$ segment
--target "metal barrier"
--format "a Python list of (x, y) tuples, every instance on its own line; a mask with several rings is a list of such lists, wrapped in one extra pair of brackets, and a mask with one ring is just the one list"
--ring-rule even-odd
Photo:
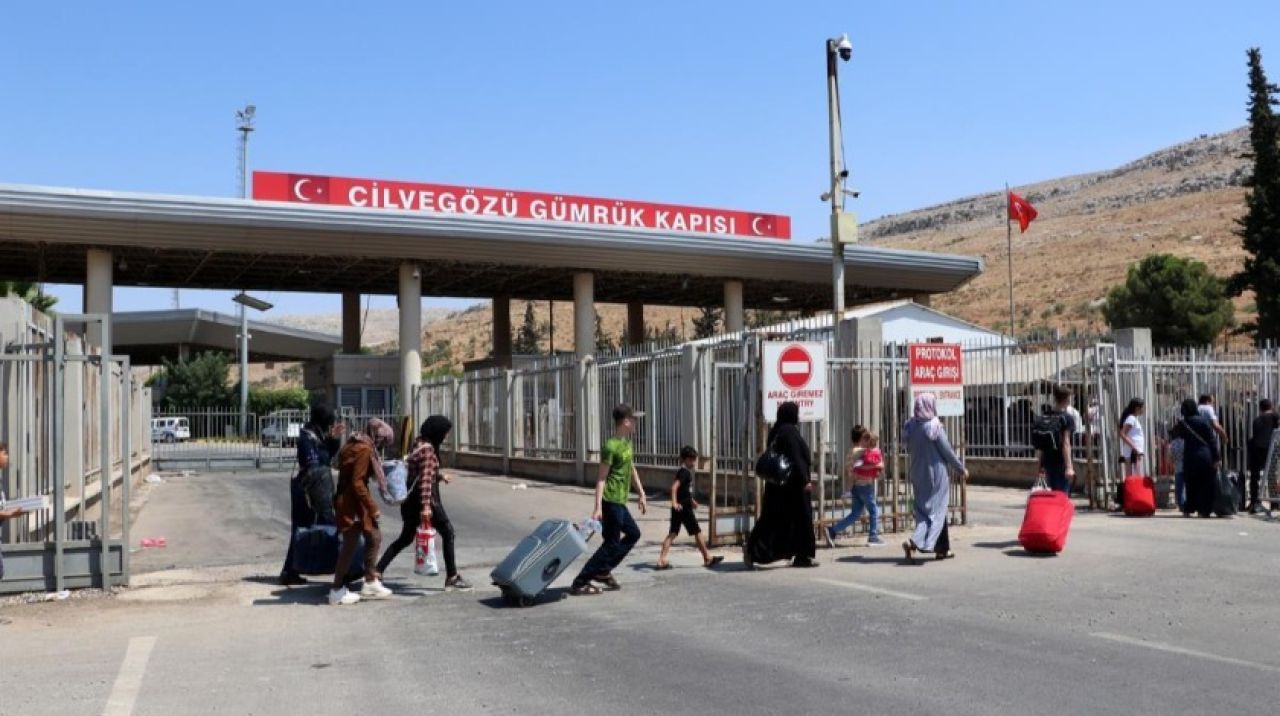
[[(164, 470), (196, 469), (215, 470), (259, 469), (280, 470), (292, 469), (297, 460), (297, 439), (310, 415), (305, 410), (279, 410), (264, 416), (248, 415), (246, 435), (239, 435), (239, 411), (231, 408), (187, 408), (158, 411), (150, 421), (151, 431), (149, 438), (157, 468)], [(363, 429), (370, 418), (378, 418), (391, 425), (395, 433), (395, 448), (388, 448), (388, 456), (396, 452), (404, 437), (400, 416), (384, 413), (356, 413), (348, 409), (339, 409), (337, 418), (346, 425), (346, 434)], [(410, 438), (416, 433), (416, 428), (409, 428)]]
[[(612, 430), (610, 410), (623, 401), (642, 412), (634, 438), (636, 461), (642, 467), (671, 469), (684, 443), (699, 449), (710, 477), (708, 505), (713, 509), (712, 539), (731, 540), (748, 529), (761, 491), (751, 470), (768, 428), (760, 410), (760, 341), (765, 340), (830, 340), (830, 327), (798, 321), (787, 334), (748, 333), (644, 352), (624, 350), (581, 361), (556, 357), (537, 367), (515, 371), (489, 370), (423, 386), (417, 399), (418, 413), (440, 412), (455, 418), (454, 452), (577, 463), (579, 479), (588, 485), (602, 437)], [(1004, 459), (1021, 470), (1037, 456), (1030, 444), (1030, 428), (1038, 412), (1051, 404), (1054, 385), (1070, 386), (1082, 424), (1075, 445), (1092, 507), (1110, 507), (1116, 487), (1117, 417), (1129, 397), (1145, 396), (1151, 455), (1162, 455), (1165, 429), (1181, 399), (1204, 393), (1217, 394), (1221, 421), (1228, 434), (1224, 462), (1244, 475), (1247, 462), (1244, 447), (1258, 399), (1280, 386), (1280, 354), (1272, 349), (1244, 354), (1207, 351), (1162, 351), (1153, 356), (1130, 356), (1114, 344), (1085, 336), (1016, 343), (1008, 339), (964, 346), (965, 414), (945, 420), (952, 443), (965, 458)], [(878, 489), (885, 532), (912, 528), (912, 495), (899, 430), (911, 412), (905, 345), (860, 344), (829, 351), (830, 415), (804, 429), (814, 450), (815, 506), (819, 523), (831, 523), (848, 513), (842, 470), (847, 429), (856, 421), (879, 431), (888, 466)], [(951, 519), (956, 523), (967, 522), (966, 487), (958, 483), (952, 491)], [(1150, 466), (1160, 476), (1172, 475), (1167, 459)]]
[(578, 448), (579, 393), (576, 362), (561, 359), (542, 367), (513, 373), (511, 394), (514, 403), (515, 426), (512, 437), (512, 454), (521, 457), (571, 461), (576, 459)]
[(149, 440), (141, 439), (139, 427), (149, 418), (150, 390), (133, 383), (128, 358), (85, 352), (85, 334), (95, 333), (102, 342), (109, 342), (109, 327), (102, 315), (60, 315), (51, 320), (19, 302), (0, 300), (0, 394), (4, 399), (0, 417), (0, 438), (10, 445), (11, 468), (0, 476), (0, 490), (10, 497), (48, 497), (49, 506), (0, 524), (0, 542), (6, 558), (6, 574), (0, 592), (60, 590), (65, 588), (94, 586), (108, 589), (129, 579), (129, 502), (132, 477), (149, 461)]

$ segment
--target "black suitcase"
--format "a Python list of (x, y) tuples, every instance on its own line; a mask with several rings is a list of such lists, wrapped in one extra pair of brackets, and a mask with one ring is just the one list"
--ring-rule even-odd
[(1221, 471), (1216, 478), (1214, 487), (1213, 512), (1220, 517), (1227, 517), (1235, 515), (1240, 498), (1240, 483), (1238, 474), (1232, 471)]

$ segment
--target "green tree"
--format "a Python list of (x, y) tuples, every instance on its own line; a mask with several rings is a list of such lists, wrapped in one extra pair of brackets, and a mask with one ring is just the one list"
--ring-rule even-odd
[(607, 352), (615, 349), (615, 345), (613, 340), (604, 329), (602, 320), (600, 315), (597, 310), (595, 313), (595, 350), (598, 352)]
[(680, 335), (678, 329), (668, 321), (662, 329), (652, 325), (646, 326), (646, 342), (655, 343), (661, 345), (671, 345), (680, 342)]
[(746, 324), (748, 328), (753, 329), (763, 328), (786, 322), (792, 317), (791, 313), (783, 311), (763, 310), (755, 310), (747, 313), (746, 318)]
[(165, 360), (163, 369), (164, 405), (171, 408), (226, 407), (233, 405), (233, 392), (228, 383), (228, 368), (232, 359), (229, 354), (211, 351), (202, 353), (192, 358), (182, 359), (176, 362)]
[(250, 413), (261, 416), (268, 415), (279, 410), (308, 410), (310, 403), (310, 395), (308, 391), (301, 387), (273, 389), (257, 388), (250, 387), (248, 398)]
[(718, 328), (721, 318), (721, 313), (720, 309), (708, 306), (700, 307), (700, 312), (693, 320), (693, 335), (695, 340), (712, 337), (717, 333)]
[(42, 313), (50, 313), (53, 307), (58, 301), (57, 297), (43, 293), (42, 288), (39, 284), (31, 282), (16, 282), (0, 281), (0, 297), (6, 297), (11, 296), (20, 298)]
[(536, 319), (534, 302), (526, 302), (523, 321), (516, 334), (513, 344), (513, 352), (517, 355), (537, 355), (541, 352), (540, 343), (544, 332)]
[(1150, 255), (1129, 268), (1125, 284), (1111, 289), (1102, 311), (1111, 328), (1150, 327), (1154, 345), (1174, 347), (1206, 345), (1212, 343), (1223, 331), (1234, 324), (1234, 309), (1226, 294), (1225, 281), (1211, 273), (1204, 263), (1167, 254)]
[(1237, 296), (1251, 290), (1256, 296), (1257, 318), (1241, 327), (1241, 331), (1252, 336), (1257, 343), (1280, 340), (1280, 124), (1273, 110), (1276, 100), (1277, 87), (1268, 82), (1262, 66), (1259, 48), (1250, 48), (1248, 54), (1250, 99), (1248, 104), (1250, 119), (1250, 142), (1252, 147), (1253, 173), (1247, 184), (1246, 215), (1237, 221), (1237, 234), (1241, 239), (1246, 256), (1242, 270), (1230, 278), (1228, 288), (1230, 295)]

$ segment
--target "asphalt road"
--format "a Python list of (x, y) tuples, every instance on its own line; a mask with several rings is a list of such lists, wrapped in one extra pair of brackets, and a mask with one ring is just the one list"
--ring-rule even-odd
[[(113, 599), (10, 607), (1, 612), (0, 713), (83, 714), (128, 704), (136, 714), (272, 714), (419, 713), (431, 708), (453, 713), (693, 713), (1096, 714), (1275, 714), (1275, 681), (1280, 678), (1280, 606), (1275, 598), (1279, 525), (1250, 518), (1202, 521), (1166, 516), (1141, 520), (1092, 513), (1077, 516), (1067, 552), (1056, 558), (1028, 557), (1014, 543), (1022, 494), (971, 488), (973, 526), (954, 530), (959, 559), (906, 567), (897, 550), (850, 545), (821, 552), (818, 570), (779, 568), (743, 573), (733, 559), (721, 572), (704, 571), (688, 546), (675, 555), (675, 571), (650, 571), (665, 516), (662, 508), (645, 520), (646, 542), (619, 573), (623, 591), (596, 597), (564, 597), (562, 580), (535, 608), (507, 609), (484, 578), (490, 564), (541, 516), (577, 516), (590, 497), (565, 488), (511, 490), (511, 481), (461, 477), (445, 496), (463, 539), (463, 571), (484, 587), (470, 594), (441, 592), (437, 580), (413, 578), (407, 555), (387, 578), (400, 593), (392, 600), (343, 608), (321, 606), (322, 586), (285, 590), (266, 583), (276, 560), (208, 568), (200, 549), (169, 537), (176, 568), (141, 575), (138, 586)], [(209, 477), (198, 475), (190, 485), (177, 480), (157, 487), (143, 511), (181, 512), (188, 491), (215, 514), (224, 498), (260, 502), (241, 518), (259, 526), (211, 551), (233, 553), (281, 524), (276, 476)]]

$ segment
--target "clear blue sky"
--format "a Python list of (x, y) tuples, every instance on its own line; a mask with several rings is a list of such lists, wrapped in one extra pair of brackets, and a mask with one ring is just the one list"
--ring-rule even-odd
[[(12, 3), (6, 8), (0, 54), (0, 182), (226, 196), (237, 186), (233, 111), (251, 101), (259, 108), (250, 161), (255, 168), (544, 190), (780, 212), (793, 216), (795, 239), (806, 241), (825, 234), (826, 147), (823, 40), (847, 31), (855, 47), (854, 61), (841, 65), (848, 168), (862, 198), (850, 205), (865, 219), (999, 187), (1109, 167), (1171, 143), (1245, 123), (1245, 48), (1261, 45), (1273, 79), (1280, 80), (1280, 2), (1129, 1), (909, 3), (644, 2), (471, 3), (227, 2), (213, 3), (135, 2)], [(337, 310), (338, 298), (271, 293), (280, 313)], [(115, 294), (120, 311), (169, 305), (166, 291), (121, 288)], [(229, 292), (190, 292), (182, 303), (227, 310)], [(54, 290), (78, 309), (79, 286)]]

